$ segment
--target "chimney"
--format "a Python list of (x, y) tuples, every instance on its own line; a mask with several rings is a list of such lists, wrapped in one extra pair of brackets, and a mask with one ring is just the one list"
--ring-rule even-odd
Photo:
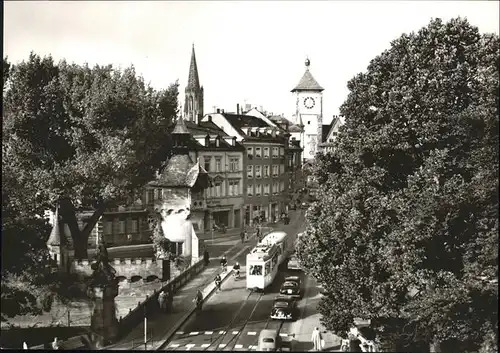
[(210, 143), (210, 136), (208, 133), (205, 138), (205, 146), (206, 146), (208, 147)]
[(220, 109), (218, 107), (216, 110), (217, 113), (220, 113)]
[(221, 113), (224, 114), (225, 110), (224, 112), (224, 109), (221, 109)]
[(215, 140), (216, 146), (216, 147), (220, 147), (220, 136), (218, 135)]
[(236, 142), (236, 137), (233, 137), (232, 140), (232, 146), (235, 146)]
[(237, 115), (241, 114), (240, 113), (240, 107), (238, 103), (237, 105)]

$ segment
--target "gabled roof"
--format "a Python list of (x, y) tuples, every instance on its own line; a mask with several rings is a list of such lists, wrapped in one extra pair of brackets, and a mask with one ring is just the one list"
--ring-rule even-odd
[(214, 123), (209, 121), (205, 122), (199, 122), (199, 125), (194, 122), (190, 121), (186, 121), (185, 123), (187, 128), (192, 135), (202, 135), (204, 136), (208, 134), (212, 135), (210, 136), (219, 135), (223, 137), (228, 137), (228, 134), (226, 133), (215, 124)]
[(308, 66), (305, 72), (298, 84), (296, 86), (291, 92), (302, 91), (315, 91), (320, 92), (324, 90), (318, 83), (314, 78), (309, 70)]
[(255, 117), (251, 115), (244, 115), (228, 113), (221, 113), (230, 124), (242, 135), (247, 135), (243, 128), (252, 127), (259, 127), (266, 128), (266, 127), (273, 128), (263, 120), (259, 118)]
[(289, 132), (303, 132), (303, 130), (300, 126), (293, 124), (295, 125), (292, 125), (288, 128)]
[(194, 44), (193, 45), (192, 49), (192, 53), (189, 71), (188, 81), (187, 85), (185, 89), (186, 91), (191, 90), (199, 90), (200, 88), (199, 78), (198, 73), (196, 59), (195, 55)]

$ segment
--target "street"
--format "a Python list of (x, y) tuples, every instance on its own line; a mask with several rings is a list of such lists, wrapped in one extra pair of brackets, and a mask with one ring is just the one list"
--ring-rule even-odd
[[(304, 273), (293, 271), (294, 275), (298, 274), (303, 284), (304, 296), (299, 302), (298, 307), (300, 315), (296, 321), (285, 322), (269, 319), (274, 299), (277, 295), (285, 275), (292, 273), (281, 269), (273, 282), (264, 293), (253, 292), (246, 289), (245, 273), (246, 255), (256, 241), (254, 241), (228, 260), (231, 267), (237, 260), (242, 267), (240, 279), (232, 278), (224, 283), (221, 291), (208, 299), (200, 313), (194, 315), (183, 324), (164, 348), (170, 350), (203, 350), (244, 351), (256, 349), (259, 332), (264, 329), (277, 329), (281, 336), (291, 339), (294, 333), (296, 337), (292, 350), (300, 350), (307, 349), (306, 334), (310, 337), (313, 327), (318, 324), (319, 318), (316, 309), (316, 305), (320, 297), (315, 282), (307, 277)], [(304, 214), (299, 211), (288, 226), (280, 224), (279, 228), (287, 232), (293, 240), (299, 232), (303, 231), (304, 225)]]

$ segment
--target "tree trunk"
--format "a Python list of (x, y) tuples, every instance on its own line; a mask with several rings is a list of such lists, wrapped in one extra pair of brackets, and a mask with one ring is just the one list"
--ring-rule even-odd
[(62, 199), (60, 202), (60, 212), (64, 221), (68, 224), (73, 242), (75, 254), (75, 259), (84, 259), (88, 258), (87, 247), (88, 249), (88, 239), (91, 232), (102, 215), (106, 207), (106, 203), (102, 203), (94, 212), (85, 225), (83, 229), (79, 229), (76, 215), (77, 211), (70, 199)]

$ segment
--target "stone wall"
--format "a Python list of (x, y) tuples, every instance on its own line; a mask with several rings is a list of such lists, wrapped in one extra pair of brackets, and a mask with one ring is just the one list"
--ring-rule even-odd
[[(129, 258), (125, 258), (121, 259), (115, 259), (111, 264), (116, 271), (116, 277), (123, 277), (130, 279), (135, 276), (139, 276), (144, 279), (150, 276), (156, 276), (161, 279), (163, 272), (163, 261), (152, 258), (139, 258), (135, 259)], [(78, 274), (84, 277), (87, 276), (91, 276), (92, 271), (89, 260), (81, 260), (83, 261), (74, 260), (70, 269), (72, 273)]]

